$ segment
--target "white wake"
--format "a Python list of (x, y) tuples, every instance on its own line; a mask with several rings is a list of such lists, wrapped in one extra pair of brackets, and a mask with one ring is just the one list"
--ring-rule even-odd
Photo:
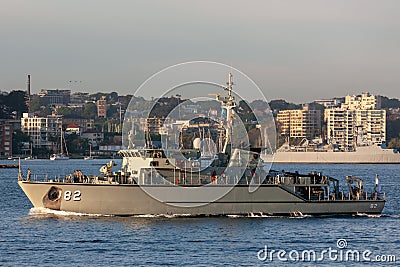
[(85, 213), (71, 212), (58, 210), (54, 210), (46, 208), (31, 208), (29, 212), (29, 215), (32, 216), (45, 216), (49, 215), (62, 216), (86, 216), (95, 217), (106, 216), (110, 216), (112, 215), (94, 214)]

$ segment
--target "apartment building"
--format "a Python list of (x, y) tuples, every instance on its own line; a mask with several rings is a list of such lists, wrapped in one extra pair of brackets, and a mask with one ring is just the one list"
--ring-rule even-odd
[(338, 108), (332, 109), (325, 109), (325, 119), (327, 123), (327, 139), (329, 144), (336, 145), (339, 150), (344, 151), (350, 151), (354, 150), (355, 139), (354, 135), (355, 117), (355, 111), (346, 109)]
[(340, 106), (343, 102), (343, 98), (335, 98), (331, 99), (326, 99), (316, 100), (313, 102), (322, 105), (326, 108), (331, 108), (340, 107)]
[(381, 104), (380, 96), (372, 95), (368, 93), (362, 93), (361, 95), (355, 96), (346, 95), (345, 101), (340, 108), (326, 109), (325, 112), (325, 119), (327, 123), (327, 131), (328, 143), (337, 145), (341, 151), (354, 150), (356, 146), (375, 144), (381, 144), (385, 142), (386, 138), (386, 111), (381, 109), (380, 110)]
[(363, 110), (372, 109), (381, 109), (381, 97), (379, 96), (369, 94), (371, 93), (365, 92), (367, 93), (363, 93), (360, 95), (347, 95), (345, 98), (345, 103), (343, 103), (341, 107), (347, 109), (354, 110), (359, 109)]
[(74, 124), (80, 127), (84, 133), (86, 131), (94, 128), (94, 119), (90, 119), (74, 118), (63, 118), (63, 125), (65, 126), (70, 124)]
[(97, 105), (98, 117), (101, 118), (107, 118), (107, 102), (104, 96), (101, 99), (97, 100), (96, 105)]
[(90, 100), (89, 99), (89, 93), (79, 92), (75, 92), (70, 95), (70, 104), (75, 105), (84, 105), (86, 101)]
[(98, 131), (94, 129), (89, 129), (81, 134), (81, 137), (88, 140), (89, 143), (94, 147), (98, 146), (104, 139), (104, 133)]
[(4, 120), (0, 120), (0, 156), (11, 156), (12, 154), (12, 135), (13, 131), (12, 124), (11, 124)]
[(45, 117), (40, 117), (31, 113), (23, 113), (23, 117), (21, 119), (21, 130), (30, 136), (31, 141), (34, 148), (38, 148), (53, 149), (53, 145), (57, 142), (57, 138), (60, 134), (62, 122), (62, 116), (52, 115)]
[(306, 104), (303, 109), (295, 110), (281, 110), (277, 115), (277, 121), (280, 126), (280, 135), (282, 136), (294, 138), (303, 138), (312, 139), (321, 135), (321, 114), (320, 110), (309, 109)]
[(44, 99), (46, 104), (55, 106), (56, 105), (66, 105), (70, 102), (71, 90), (67, 89), (42, 89), (40, 93), (37, 95)]
[(370, 110), (355, 110), (355, 118), (356, 118), (355, 122), (357, 138), (357, 145), (370, 144), (382, 144), (386, 139), (386, 110), (379, 110), (374, 109)]

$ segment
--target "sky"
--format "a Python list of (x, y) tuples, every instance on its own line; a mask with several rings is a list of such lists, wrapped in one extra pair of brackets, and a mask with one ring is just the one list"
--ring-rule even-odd
[[(37, 93), (44, 88), (70, 88), (74, 91), (99, 92), (117, 92), (121, 94), (133, 94), (140, 85), (153, 74), (169, 66), (188, 61), (200, 60), (220, 62), (234, 67), (249, 76), (261, 89), (267, 99), (283, 99), (298, 103), (366, 92), (400, 98), (400, 15), (400, 1), (343, 0), (327, 1), (312, 0), (240, 1), (183, 1), (83, 0), (0, 0), (0, 91), (26, 88), (26, 75), (32, 74), (32, 92)], [(221, 77), (221, 83), (227, 78)]]

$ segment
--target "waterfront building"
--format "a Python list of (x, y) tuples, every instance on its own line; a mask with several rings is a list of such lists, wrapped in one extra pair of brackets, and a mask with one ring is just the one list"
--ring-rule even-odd
[(355, 110), (355, 123), (357, 131), (356, 130), (357, 136), (357, 145), (359, 146), (367, 144), (381, 144), (385, 142), (386, 138), (386, 110), (380, 110), (371, 109), (367, 110)]
[(89, 99), (89, 93), (81, 92), (75, 92), (71, 94), (70, 99), (70, 104), (75, 105), (84, 105)]
[(328, 143), (338, 145), (339, 149), (345, 151), (350, 150), (354, 150), (356, 146), (361, 146), (384, 143), (386, 139), (386, 110), (380, 109), (381, 105), (381, 101), (379, 96), (372, 95), (368, 93), (362, 93), (361, 95), (355, 96), (346, 95), (345, 101), (340, 108), (326, 109), (325, 112), (325, 119), (327, 123), (327, 129)]
[(346, 109), (338, 108), (332, 109), (325, 109), (325, 118), (327, 125), (327, 137), (328, 143), (337, 146), (338, 150), (343, 151), (350, 151), (354, 150), (354, 135), (355, 115), (355, 111)]
[(57, 143), (57, 139), (60, 135), (61, 128), (62, 122), (62, 116), (58, 115), (50, 115), (46, 117), (40, 117), (34, 114), (30, 113), (23, 113), (23, 117), (21, 119), (21, 130), (30, 136), (31, 141), (34, 148), (38, 148), (53, 149), (54, 144)]
[[(163, 118), (159, 118), (155, 117), (153, 118), (148, 118), (147, 117), (145, 126), (144, 131), (151, 134), (162, 134), (163, 132), (163, 127), (165, 119)], [(166, 121), (165, 123), (167, 123)]]
[(280, 127), (280, 135), (283, 136), (293, 138), (306, 138), (310, 140), (321, 135), (321, 114), (320, 110), (309, 109), (308, 105), (304, 105), (303, 109), (291, 110), (281, 110), (277, 115), (277, 121)]
[(97, 105), (98, 117), (101, 118), (107, 118), (107, 102), (105, 97), (103, 96), (101, 99), (97, 100), (96, 105)]
[(87, 130), (95, 128), (94, 127), (94, 119), (90, 119), (74, 118), (63, 118), (63, 125), (75, 124), (76, 125), (80, 127), (83, 132), (87, 131)]
[(316, 100), (313, 102), (322, 105), (326, 108), (331, 108), (340, 107), (340, 106), (343, 102), (343, 98), (335, 98), (331, 99), (326, 99)]
[(65, 133), (66, 135), (75, 134), (79, 136), (81, 135), (82, 131), (82, 130), (78, 125), (74, 124), (70, 124), (66, 126), (66, 130)]
[(68, 105), (70, 101), (71, 91), (72, 90), (66, 89), (42, 89), (40, 93), (37, 95), (44, 99), (45, 104), (54, 106), (59, 105)]
[(103, 143), (104, 137), (104, 133), (100, 132), (96, 131), (98, 130), (91, 129), (86, 131), (81, 134), (81, 137), (88, 140), (89, 143), (94, 147), (98, 146), (102, 141)]
[(345, 98), (345, 103), (343, 103), (341, 107), (345, 109), (356, 110), (364, 110), (371, 109), (376, 110), (381, 109), (381, 97), (379, 96), (369, 94), (371, 93), (365, 92), (367, 93), (363, 93), (360, 95), (347, 95)]
[(5, 120), (0, 120), (0, 156), (12, 156), (12, 135), (13, 131), (12, 124), (11, 124)]

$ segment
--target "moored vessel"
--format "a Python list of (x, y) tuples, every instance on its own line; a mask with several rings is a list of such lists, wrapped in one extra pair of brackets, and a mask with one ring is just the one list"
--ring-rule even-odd
[[(400, 164), (400, 153), (394, 149), (383, 148), (377, 145), (369, 145), (356, 147), (355, 151), (337, 151), (329, 150), (331, 151), (317, 150), (308, 150), (303, 147), (290, 149), (287, 145), (283, 145), (273, 156), (274, 163), (291, 164), (369, 164)], [(271, 155), (262, 155), (263, 160), (271, 160)]]
[[(65, 142), (64, 135), (63, 137), (62, 124), (60, 127), (61, 132), (60, 135), (60, 152), (58, 153), (51, 154), (49, 159), (54, 161), (55, 160), (69, 160), (68, 150), (67, 149)], [(64, 153), (64, 145), (65, 147), (66, 153)]]
[(86, 160), (93, 160), (94, 159), (92, 155), (92, 144), (90, 144), (89, 153), (89, 155), (84, 157), (83, 159)]
[(52, 160), (68, 160), (69, 158), (70, 157), (64, 154), (52, 154), (49, 159)]

